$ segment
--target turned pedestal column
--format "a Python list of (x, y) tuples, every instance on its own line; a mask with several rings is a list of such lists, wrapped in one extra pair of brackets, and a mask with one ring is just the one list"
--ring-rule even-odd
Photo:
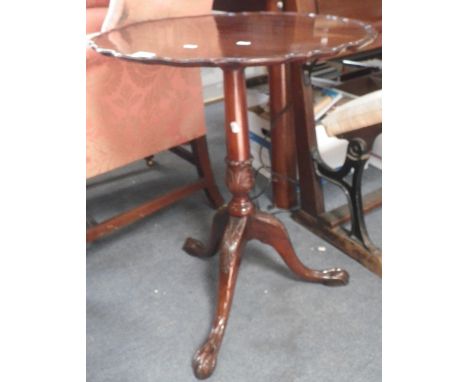
[(230, 202), (218, 210), (214, 217), (210, 239), (206, 246), (194, 239), (187, 239), (184, 248), (189, 254), (199, 257), (213, 256), (218, 250), (220, 254), (219, 281), (217, 307), (211, 330), (206, 340), (196, 353), (193, 360), (194, 373), (199, 378), (207, 378), (213, 372), (227, 324), (243, 249), (249, 240), (256, 239), (274, 248), (288, 266), (300, 279), (327, 285), (345, 285), (348, 280), (347, 272), (338, 268), (316, 270), (306, 267), (296, 255), (284, 226), (277, 218), (256, 209), (249, 196), (254, 184), (250, 153), (244, 68), (248, 66), (277, 65), (293, 62), (299, 65), (307, 61), (330, 56), (351, 47), (355, 48), (369, 42), (376, 34), (371, 27), (357, 21), (337, 17), (306, 14), (255, 12), (235, 14), (229, 13), (151, 20), (108, 31), (92, 38), (91, 46), (102, 54), (132, 61), (136, 61), (151, 65), (164, 65), (194, 67), (219, 67), (224, 70), (225, 121), (227, 156), (226, 183), (232, 195)]
[(225, 124), (227, 155), (226, 183), (233, 196), (228, 205), (219, 209), (214, 218), (211, 237), (207, 246), (196, 240), (188, 238), (184, 246), (185, 251), (194, 256), (203, 257), (213, 256), (219, 249), (220, 255), (219, 283), (217, 307), (211, 331), (207, 339), (194, 356), (193, 365), (195, 375), (201, 379), (209, 377), (215, 368), (218, 354), (226, 327), (234, 293), (239, 266), (246, 242), (252, 239), (256, 239), (275, 248), (290, 269), (303, 280), (330, 285), (345, 285), (348, 280), (347, 272), (338, 268), (323, 270), (316, 270), (305, 267), (295, 253), (284, 225), (274, 216), (256, 210), (249, 196), (254, 184), (250, 153), (244, 68), (225, 68), (224, 73), (225, 113)]

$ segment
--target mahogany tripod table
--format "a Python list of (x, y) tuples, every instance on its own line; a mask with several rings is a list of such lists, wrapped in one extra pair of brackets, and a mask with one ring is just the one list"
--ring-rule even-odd
[(280, 255), (288, 267), (300, 278), (307, 281), (329, 285), (346, 285), (349, 277), (347, 272), (338, 268), (319, 270), (307, 268), (296, 255), (284, 225), (274, 216), (257, 210), (249, 197), (249, 192), (254, 188), (254, 178), (250, 153), (244, 68), (248, 66), (271, 65), (289, 62), (304, 62), (335, 55), (343, 50), (364, 45), (373, 39), (375, 32), (369, 25), (353, 20), (331, 16), (320, 16), (313, 14), (259, 12), (255, 13), (231, 13), (153, 20), (133, 24), (98, 35), (91, 40), (92, 47), (102, 54), (146, 64), (194, 67), (220, 67), (224, 71), (225, 125), (227, 156), (226, 183), (232, 195), (231, 201), (217, 211), (214, 217), (210, 241), (206, 246), (196, 240), (188, 238), (184, 246), (185, 251), (194, 256), (201, 257), (213, 256), (219, 249), (220, 255), (219, 283), (217, 307), (211, 331), (207, 339), (194, 356), (193, 365), (195, 375), (201, 379), (209, 377), (213, 372), (227, 323), (244, 246), (250, 240), (256, 239), (273, 247)]

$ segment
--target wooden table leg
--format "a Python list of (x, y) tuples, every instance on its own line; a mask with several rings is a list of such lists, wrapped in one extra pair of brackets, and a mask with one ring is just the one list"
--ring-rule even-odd
[[(214, 370), (227, 323), (234, 293), (238, 271), (244, 247), (247, 241), (257, 239), (273, 247), (278, 252), (292, 272), (303, 280), (330, 285), (345, 285), (348, 281), (349, 277), (347, 272), (338, 268), (319, 270), (307, 268), (296, 255), (284, 226), (276, 217), (256, 210), (248, 194), (255, 186), (250, 154), (246, 96), (244, 72), (242, 68), (224, 69), (225, 113), (225, 122), (227, 153), (227, 161), (226, 183), (232, 195), (231, 202), (216, 214), (210, 242), (208, 249), (193, 239), (187, 239), (184, 249), (192, 255), (202, 257), (212, 255), (219, 247), (220, 253), (219, 283), (217, 307), (210, 333), (205, 342), (196, 353), (193, 359), (194, 374), (201, 379), (208, 378)], [(221, 233), (220, 227), (224, 231), (220, 241)]]
[(293, 101), (294, 109), (294, 119), (297, 155), (298, 160), (299, 182), (301, 191), (300, 194), (300, 200), (301, 208), (315, 216), (322, 214), (325, 210), (324, 198), (322, 189), (319, 178), (315, 171), (311, 158), (310, 149), (318, 146), (315, 131), (315, 120), (313, 107), (314, 101), (313, 91), (308, 74), (304, 71), (302, 63), (291, 63), (291, 88), (294, 89)]
[[(290, 74), (291, 68), (290, 64), (269, 66), (269, 73), (270, 104), (272, 156), (271, 160), (273, 200), (275, 205), (280, 208), (289, 209), (293, 207), (297, 204), (297, 192), (294, 181), (297, 181), (297, 162), (295, 141), (294, 120), (294, 114), (292, 106), (292, 96), (297, 97), (295, 85), (290, 86), (291, 80)], [(264, 8), (268, 11), (279, 12), (283, 11), (292, 12), (316, 12), (316, 5), (314, 0), (301, 1), (293, 0), (287, 0), (280, 2), (276, 0), (267, 0)]]
[(296, 194), (296, 188), (294, 182), (296, 179), (296, 159), (293, 122), (292, 105), (288, 88), (289, 76), (289, 65), (287, 64), (269, 66), (270, 111), (270, 128), (272, 148), (271, 165), (272, 171), (271, 175), (272, 179), (273, 199), (276, 206), (280, 208), (289, 209), (296, 205), (297, 201)]

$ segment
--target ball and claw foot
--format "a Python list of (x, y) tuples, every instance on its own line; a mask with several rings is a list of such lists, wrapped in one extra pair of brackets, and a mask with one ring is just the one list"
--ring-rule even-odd
[(197, 257), (208, 257), (206, 253), (205, 247), (203, 243), (201, 241), (191, 238), (187, 238), (184, 244), (183, 249), (186, 253), (192, 256)]
[(182, 249), (188, 254), (195, 257), (202, 258), (211, 257), (215, 255), (218, 251), (220, 245), (221, 239), (223, 235), (228, 222), (229, 217), (228, 213), (227, 206), (224, 205), (218, 209), (213, 219), (210, 237), (206, 245), (205, 245), (200, 241), (193, 238), (187, 238)]
[(199, 379), (205, 379), (211, 376), (216, 366), (218, 352), (219, 348), (212, 341), (208, 340), (196, 353), (193, 359), (192, 364), (193, 369), (195, 376)]
[(323, 285), (332, 286), (342, 286), (348, 284), (349, 280), (349, 276), (348, 272), (339, 268), (330, 268), (332, 269), (323, 270), (319, 272), (322, 274), (322, 283)]

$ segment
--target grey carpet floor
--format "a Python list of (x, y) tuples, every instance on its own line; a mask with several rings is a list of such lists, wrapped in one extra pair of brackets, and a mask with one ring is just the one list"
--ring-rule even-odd
[[(207, 239), (213, 212), (200, 192), (139, 222), (87, 247), (87, 381), (92, 382), (177, 382), (196, 381), (191, 368), (191, 358), (208, 333), (215, 307), (218, 264), (218, 257), (202, 260), (186, 255), (181, 249), (186, 236)], [(376, 382), (381, 381), (381, 280), (338, 250), (297, 224), (284, 212), (277, 215), (286, 226), (299, 257), (306, 265), (316, 268), (339, 266), (350, 272), (350, 284), (344, 287), (327, 287), (297, 280), (271, 248), (255, 241), (248, 244), (242, 264), (228, 326), (212, 381), (299, 382)], [(95, 180), (89, 184), (87, 191), (87, 213), (100, 220), (146, 200), (158, 191), (184, 184), (195, 177), (194, 168), (169, 152), (156, 156), (158, 166), (150, 170), (141, 162)], [(206, 107), (210, 155), (219, 186), (226, 199), (229, 195), (224, 184), (224, 161), (223, 104), (219, 103)], [(365, 215), (372, 240), (381, 247), (381, 209)], [(335, 207), (345, 202), (344, 196), (334, 185), (324, 184), (327, 207)], [(364, 192), (381, 187), (381, 172), (370, 166), (365, 173)], [(266, 193), (257, 200), (262, 208), (269, 208), (270, 196)]]

